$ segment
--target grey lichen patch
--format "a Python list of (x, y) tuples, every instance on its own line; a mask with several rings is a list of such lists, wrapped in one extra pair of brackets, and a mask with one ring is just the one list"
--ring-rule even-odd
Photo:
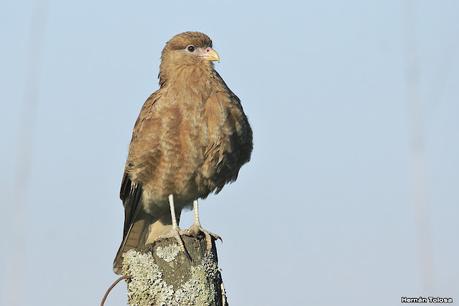
[(161, 305), (174, 306), (194, 305), (199, 306), (222, 305), (221, 276), (218, 268), (216, 252), (205, 253), (205, 244), (197, 248), (191, 248), (191, 243), (201, 244), (201, 241), (191, 239), (187, 245), (193, 258), (192, 262), (186, 260), (184, 255), (175, 243), (161, 243), (153, 248), (141, 251), (131, 250), (124, 254), (123, 273), (131, 278), (128, 282), (128, 297), (129, 305), (144, 306), (148, 305), (157, 306)]
[(174, 302), (178, 305), (215, 305), (216, 288), (213, 282), (208, 282), (208, 277), (202, 264), (196, 267), (191, 267), (191, 278), (185, 283), (175, 292), (175, 298)]
[(179, 246), (176, 244), (172, 244), (164, 247), (158, 246), (156, 249), (156, 255), (160, 258), (166, 261), (166, 262), (170, 262), (174, 260), (178, 254), (180, 250)]
[(219, 295), (217, 291), (220, 287), (216, 287), (220, 280), (220, 276), (216, 260), (212, 253), (208, 253), (203, 258), (199, 265), (191, 267), (191, 278), (178, 289), (175, 294), (178, 304), (183, 303), (186, 305), (217, 305), (215, 298)]
[[(134, 250), (130, 250), (124, 255), (123, 266), (123, 274), (131, 276), (131, 278), (128, 284), (128, 300), (130, 305), (135, 305), (139, 306), (146, 305), (170, 305), (172, 301), (174, 291), (171, 285), (166, 284), (162, 279), (162, 273), (158, 265), (155, 264), (151, 253), (141, 253)], [(151, 304), (152, 299), (154, 298), (155, 304)]]
[(203, 259), (201, 264), (205, 271), (207, 275), (207, 277), (209, 277), (213, 279), (219, 277), (220, 277), (219, 269), (218, 266), (216, 258), (215, 258), (213, 253), (208, 253)]

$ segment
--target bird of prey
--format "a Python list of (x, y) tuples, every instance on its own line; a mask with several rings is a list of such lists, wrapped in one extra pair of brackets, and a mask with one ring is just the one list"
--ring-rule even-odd
[[(167, 42), (162, 52), (159, 76), (160, 88), (147, 99), (142, 108), (134, 127), (120, 192), (125, 212), (123, 239), (114, 261), (114, 272), (121, 274), (122, 255), (129, 249), (139, 249), (163, 237), (175, 237), (182, 249), (186, 252), (180, 234), (197, 235), (204, 232), (208, 247), (212, 238), (219, 238), (200, 226), (198, 210), (198, 198), (205, 198), (212, 192), (219, 193), (226, 184), (236, 180), (241, 166), (250, 160), (252, 149), (252, 131), (239, 99), (229, 88), (214, 67), (214, 61), (219, 61), (219, 55), (212, 47), (212, 40), (206, 35), (199, 32), (184, 32), (173, 37)], [(182, 209), (193, 206), (194, 222), (190, 229), (183, 231), (178, 226)]]

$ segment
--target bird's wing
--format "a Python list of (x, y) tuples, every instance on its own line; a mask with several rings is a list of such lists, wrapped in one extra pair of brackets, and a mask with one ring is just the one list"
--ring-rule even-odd
[(126, 236), (130, 226), (133, 222), (137, 211), (139, 207), (142, 192), (142, 188), (141, 184), (137, 184), (133, 183), (126, 172), (125, 172), (122, 180), (120, 193), (120, 197), (123, 202), (123, 204), (125, 211), (125, 215), (123, 231), (123, 240)]
[(216, 73), (219, 85), (215, 91), (209, 98), (206, 104), (208, 131), (216, 131), (213, 133), (209, 133), (209, 142), (204, 154), (205, 154), (204, 172), (208, 172), (206, 176), (215, 178), (216, 194), (220, 191), (226, 183), (236, 180), (240, 167), (244, 164), (249, 161), (252, 150), (252, 131), (239, 99), (228, 87), (221, 77)]
[(124, 172), (120, 190), (120, 197), (123, 203), (125, 214), (123, 233), (123, 239), (115, 258), (113, 266), (116, 273), (120, 273), (122, 258), (122, 254), (131, 248), (139, 246), (143, 241), (151, 217), (145, 215), (142, 209), (141, 201), (142, 195), (142, 181), (139, 177), (142, 173), (142, 165), (138, 161), (137, 154), (139, 143), (142, 138), (142, 134), (146, 124), (150, 118), (153, 105), (159, 97), (159, 93), (155, 91), (147, 100), (144, 104), (134, 127), (133, 133), (130, 146), (129, 153)]

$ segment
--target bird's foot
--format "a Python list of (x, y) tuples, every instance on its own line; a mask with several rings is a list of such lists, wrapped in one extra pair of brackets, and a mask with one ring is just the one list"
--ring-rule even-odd
[(191, 257), (187, 250), (186, 251), (185, 245), (182, 239), (181, 235), (187, 235), (189, 231), (185, 230), (181, 230), (178, 226), (174, 227), (168, 232), (159, 236), (156, 240), (172, 238), (175, 238), (180, 248), (184, 253), (189, 260), (191, 260)]
[(218, 240), (223, 241), (221, 237), (218, 235), (206, 230), (199, 224), (194, 223), (191, 227), (186, 230), (186, 235), (194, 237), (198, 237), (200, 233), (204, 234), (204, 235), (206, 239), (206, 247), (208, 252), (210, 252), (212, 248), (212, 241), (214, 240)]

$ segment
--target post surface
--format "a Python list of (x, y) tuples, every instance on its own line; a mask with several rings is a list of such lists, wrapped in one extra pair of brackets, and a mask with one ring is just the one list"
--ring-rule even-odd
[(212, 248), (209, 253), (206, 248), (206, 240), (202, 237), (181, 236), (192, 261), (183, 253), (174, 238), (163, 239), (148, 247), (144, 250), (130, 250), (123, 255), (123, 274), (129, 277), (128, 284), (128, 302), (130, 306), (162, 305), (173, 306), (178, 305), (215, 306), (224, 306), (228, 305), (219, 268), (215, 241), (212, 241)]

